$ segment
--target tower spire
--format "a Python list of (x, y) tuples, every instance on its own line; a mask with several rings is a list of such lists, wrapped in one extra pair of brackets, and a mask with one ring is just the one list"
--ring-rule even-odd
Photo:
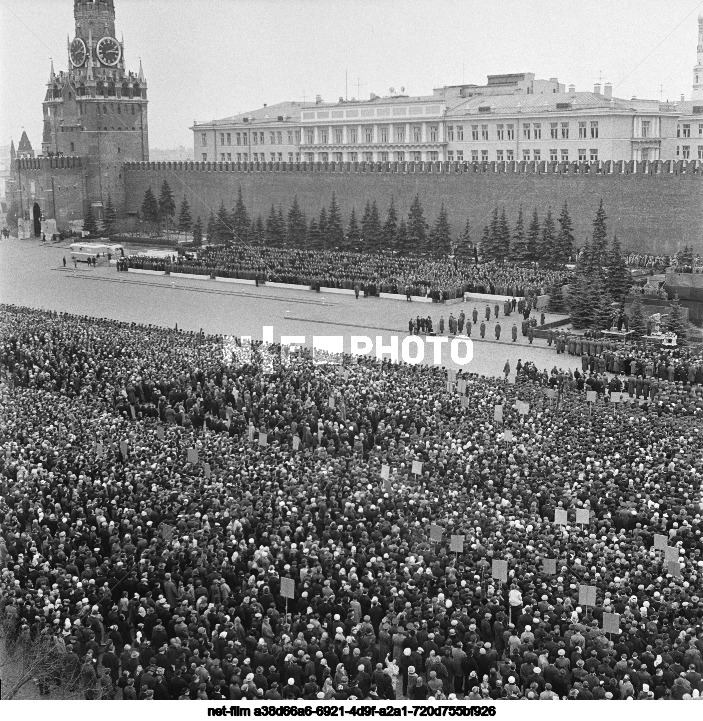
[(50, 71), (49, 83), (52, 84), (55, 80), (55, 73), (54, 69), (53, 58), (50, 59), (51, 62)]
[(701, 12), (698, 17), (698, 33), (697, 56), (697, 62), (694, 68), (694, 79), (692, 96), (692, 100), (703, 100), (703, 12)]
[(144, 81), (144, 76), (143, 71), (141, 57), (139, 60), (139, 68), (138, 79), (140, 83)]

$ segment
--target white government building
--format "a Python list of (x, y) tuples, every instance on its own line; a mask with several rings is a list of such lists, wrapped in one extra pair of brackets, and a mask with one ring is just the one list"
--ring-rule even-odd
[(572, 84), (568, 89), (555, 78), (540, 80), (531, 73), (490, 75), (485, 86), (466, 84), (435, 89), (430, 96), (412, 96), (393, 93), (387, 97), (372, 96), (367, 100), (340, 100), (336, 103), (324, 103), (318, 95), (315, 103), (284, 102), (219, 120), (193, 123), (195, 161), (246, 162), (379, 162), (446, 161), (473, 162), (510, 161), (703, 160), (703, 13), (698, 19), (698, 47), (691, 101), (666, 102), (613, 97), (611, 84), (595, 85), (593, 91), (577, 91)]

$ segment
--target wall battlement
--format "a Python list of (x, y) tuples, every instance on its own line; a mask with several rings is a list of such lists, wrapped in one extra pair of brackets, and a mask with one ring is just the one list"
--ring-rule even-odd
[(246, 163), (210, 161), (125, 162), (124, 167), (126, 171), (156, 171), (171, 170), (195, 172), (225, 172), (248, 173), (270, 172), (291, 173), (317, 173), (375, 175), (380, 174), (419, 175), (507, 174), (514, 175), (525, 174), (579, 176), (646, 175), (652, 176), (677, 175), (703, 178), (703, 163), (698, 160), (681, 160), (677, 161), (609, 161), (587, 162), (513, 161), (475, 163), (469, 162), (379, 162), (306, 163), (268, 162)]
[(15, 161), (17, 170), (37, 170), (41, 171), (63, 169), (84, 168), (84, 158), (79, 156), (41, 156), (36, 158), (28, 158), (18, 159)]

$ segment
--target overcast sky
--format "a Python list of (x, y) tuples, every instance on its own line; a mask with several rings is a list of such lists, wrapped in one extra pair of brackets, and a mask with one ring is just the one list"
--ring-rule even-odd
[[(595, 81), (613, 82), (615, 96), (673, 99), (690, 96), (697, 41), (697, 19), (703, 0), (339, 0), (115, 0), (117, 35), (124, 34), (127, 68), (137, 70), (140, 56), (149, 86), (150, 147), (167, 148), (192, 144), (191, 122), (223, 117), (284, 100), (313, 100), (318, 93), (328, 102), (347, 96), (386, 95), (390, 87), (412, 94), (430, 94), (433, 87), (464, 82), (484, 84), (488, 73), (533, 72), (540, 78), (554, 77), (581, 90), (592, 90)], [(67, 68), (67, 36), (74, 37), (73, 0), (0, 0), (0, 146), (18, 138), (25, 127), (36, 150), (41, 144), (42, 104), (52, 56), (57, 71)]]

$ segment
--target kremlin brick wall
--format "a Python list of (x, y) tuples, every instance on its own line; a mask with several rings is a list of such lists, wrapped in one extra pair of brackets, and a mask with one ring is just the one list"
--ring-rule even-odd
[(286, 213), (295, 195), (308, 220), (328, 204), (334, 190), (346, 222), (353, 206), (360, 221), (366, 201), (376, 199), (382, 221), (392, 195), (400, 216), (406, 216), (414, 196), (418, 193), (429, 221), (433, 222), (443, 202), (447, 208), (453, 233), (458, 235), (469, 218), (474, 242), (478, 242), (494, 207), (504, 205), (512, 224), (521, 204), (528, 224), (533, 207), (537, 207), (541, 219), (550, 206), (557, 215), (565, 200), (568, 204), (578, 245), (590, 236), (592, 220), (601, 197), (607, 210), (609, 235), (616, 231), (625, 250), (644, 253), (671, 254), (687, 243), (703, 254), (703, 166), (697, 161), (670, 162), (569, 164), (532, 163), (471, 165), (467, 164), (395, 164), (355, 165), (258, 164), (172, 162), (124, 164), (125, 208), (128, 213), (138, 213), (145, 192), (150, 186), (157, 196), (164, 180), (168, 180), (178, 205), (186, 194), (194, 218), (199, 215), (205, 225), (211, 212), (216, 213), (222, 201), (231, 211), (241, 186), (248, 213), (266, 218), (272, 204)]

